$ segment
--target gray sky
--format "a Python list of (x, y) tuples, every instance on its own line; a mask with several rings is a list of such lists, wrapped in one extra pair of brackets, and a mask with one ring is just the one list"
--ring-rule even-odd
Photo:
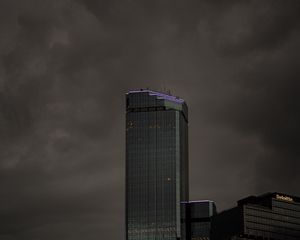
[(125, 93), (130, 89), (149, 88), (159, 90), (165, 87), (186, 100), (189, 106), (190, 152), (190, 199), (211, 199), (216, 201), (219, 210), (233, 206), (239, 198), (268, 191), (279, 191), (299, 196), (300, 116), (299, 82), (300, 72), (300, 0), (213, 1), (203, 0), (192, 1), (160, 0), (100, 0), (0, 0), (0, 222), (0, 240), (65, 240), (124, 239)]

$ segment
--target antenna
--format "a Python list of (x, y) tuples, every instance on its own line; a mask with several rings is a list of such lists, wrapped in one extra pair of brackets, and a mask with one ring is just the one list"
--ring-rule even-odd
[(166, 84), (164, 79), (163, 81), (163, 87), (162, 92), (166, 93)]

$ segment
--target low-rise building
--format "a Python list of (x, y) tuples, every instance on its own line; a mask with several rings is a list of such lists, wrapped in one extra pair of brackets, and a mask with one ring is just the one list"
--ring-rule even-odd
[(212, 240), (238, 240), (255, 239), (278, 240), (300, 240), (300, 198), (297, 197), (275, 192), (276, 193), (269, 193), (259, 196), (251, 196), (238, 201), (237, 207), (224, 211), (212, 218), (212, 225), (211, 232)]

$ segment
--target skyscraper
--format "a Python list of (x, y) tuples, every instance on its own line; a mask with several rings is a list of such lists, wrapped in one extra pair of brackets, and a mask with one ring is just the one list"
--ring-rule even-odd
[(187, 106), (184, 100), (169, 94), (161, 93), (149, 90), (139, 90), (137, 91), (131, 91), (126, 94), (126, 240), (172, 240), (185, 239), (185, 226), (181, 223), (182, 211), (180, 203), (188, 200), (189, 193), (188, 188), (188, 113)]

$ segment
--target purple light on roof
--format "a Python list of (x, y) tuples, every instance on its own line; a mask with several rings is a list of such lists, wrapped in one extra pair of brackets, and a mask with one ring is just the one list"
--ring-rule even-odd
[(184, 103), (184, 100), (171, 95), (166, 94), (162, 93), (149, 90), (142, 89), (140, 90), (132, 90), (127, 93), (135, 93), (148, 92), (150, 96), (157, 96), (159, 99), (166, 100), (181, 104)]
[(207, 202), (211, 203), (215, 203), (213, 201), (209, 200), (196, 200), (192, 201), (186, 201), (180, 202), (184, 204), (193, 203), (209, 203)]
[(200, 202), (198, 203), (205, 202), (214, 202), (210, 200), (195, 200), (193, 201), (188, 201), (191, 203), (197, 203)]

